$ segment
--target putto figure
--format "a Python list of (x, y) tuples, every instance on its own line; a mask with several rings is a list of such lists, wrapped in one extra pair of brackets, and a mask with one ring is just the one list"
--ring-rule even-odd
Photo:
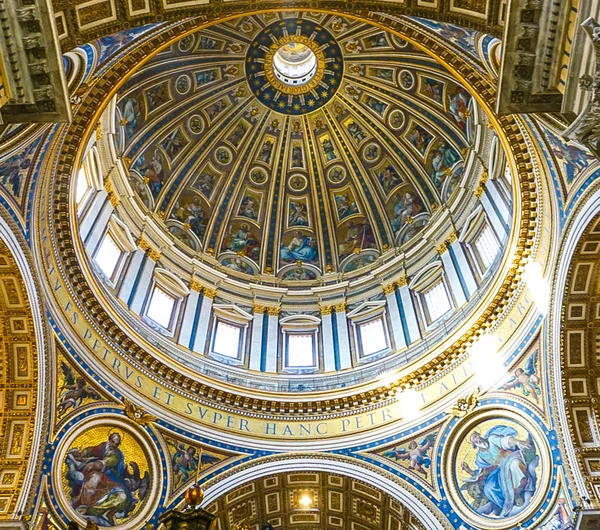
[(61, 389), (61, 393), (57, 407), (57, 411), (60, 417), (70, 409), (74, 410), (80, 406), (86, 398), (97, 399), (101, 399), (101, 396), (90, 386), (86, 384), (85, 380), (81, 377), (75, 377), (73, 371), (64, 361), (61, 365), (64, 378), (64, 383)]
[(409, 469), (410, 469), (426, 476), (427, 474), (427, 470), (431, 464), (431, 459), (427, 452), (433, 447), (435, 440), (436, 433), (431, 433), (418, 442), (414, 440), (409, 443), (408, 448), (403, 448), (396, 450), (385, 451), (382, 456), (398, 460), (409, 460)]

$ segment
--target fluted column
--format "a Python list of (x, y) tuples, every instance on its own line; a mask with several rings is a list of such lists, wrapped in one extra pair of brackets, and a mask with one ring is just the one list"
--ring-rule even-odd
[(90, 203), (85, 212), (79, 220), (79, 228), (80, 238), (85, 242), (91, 230), (103, 207), (107, 201), (107, 192), (103, 189), (95, 191), (93, 196), (90, 200)]
[(466, 301), (466, 294), (462, 284), (456, 264), (452, 257), (451, 253), (449, 252), (447, 243), (443, 243), (437, 247), (437, 250), (440, 255), (445, 273), (448, 279), (449, 285), (458, 307), (462, 306)]
[(467, 259), (462, 243), (458, 241), (456, 233), (453, 233), (448, 240), (449, 245), (448, 249), (457, 269), (459, 275), (462, 280), (463, 288), (468, 299), (476, 292), (478, 287), (475, 277)]
[(137, 244), (147, 255), (147, 259), (144, 260), (132, 290), (132, 299), (130, 309), (135, 313), (140, 314), (144, 302), (148, 294), (148, 290), (151, 284), (155, 266), (160, 257), (160, 253), (151, 247), (149, 243), (142, 237)]
[(350, 350), (350, 345), (346, 312), (346, 303), (342, 303), (334, 306), (335, 311), (332, 315), (332, 325), (334, 333), (334, 347), (336, 351), (336, 370), (342, 370), (352, 366), (352, 360)]
[(118, 297), (122, 300), (129, 306), (130, 306), (133, 299), (135, 285), (145, 262), (148, 259), (145, 251), (144, 251), (137, 247), (130, 258), (119, 290)]
[(404, 277), (396, 282), (396, 297), (402, 320), (406, 330), (407, 344), (417, 341), (421, 337), (416, 313), (410, 291), (407, 285), (407, 278)]
[(266, 355), (266, 345), (268, 320), (265, 316), (266, 310), (265, 306), (255, 305), (253, 309), (253, 318), (251, 330), (251, 337), (249, 363), (249, 369), (258, 371), (261, 370), (265, 362), (263, 359)]
[(482, 177), (479, 187), (476, 189), (475, 194), (479, 199), (488, 218), (495, 231), (500, 237), (501, 241), (509, 230), (508, 222), (507, 220), (510, 216), (506, 219), (503, 219), (502, 215), (499, 209), (488, 190), (487, 181), (487, 177)]
[(189, 339), (193, 343), (192, 350), (199, 353), (204, 353), (206, 344), (212, 310), (213, 301), (216, 295), (216, 291), (206, 288), (204, 288), (202, 293), (201, 304), (194, 335)]
[(187, 298), (178, 340), (178, 343), (186, 348), (192, 349), (192, 338), (195, 334), (199, 318), (200, 310), (200, 291), (203, 289), (200, 283), (194, 280), (190, 281), (190, 292)]
[(321, 306), (321, 323), (322, 331), (323, 349), (324, 371), (332, 371), (336, 370), (336, 356), (334, 342), (334, 336), (332, 318), (332, 314), (333, 306)]
[(393, 283), (382, 287), (386, 298), (388, 312), (390, 319), (392, 336), (396, 350), (406, 347), (407, 343), (405, 332), (401, 317), (397, 299), (396, 298), (396, 285)]
[(267, 341), (263, 362), (262, 371), (269, 372), (277, 372), (278, 351), (279, 341), (278, 331), (279, 325), (278, 325), (280, 309), (275, 307), (267, 307), (268, 318)]

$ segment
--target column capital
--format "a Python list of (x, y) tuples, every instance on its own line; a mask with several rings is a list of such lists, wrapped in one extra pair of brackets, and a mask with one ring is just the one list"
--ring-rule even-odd
[(396, 285), (393, 281), (392, 283), (385, 285), (382, 286), (383, 291), (385, 295), (389, 295), (394, 293)]
[(334, 306), (329, 305), (327, 306), (321, 306), (320, 308), (320, 312), (322, 316), (329, 315), (332, 313), (333, 307)]
[(213, 299), (216, 297), (217, 293), (217, 291), (212, 289), (206, 288), (204, 288), (203, 291), (203, 296), (212, 300)]
[(346, 310), (346, 302), (342, 302), (335, 305), (334, 308), (336, 312), (336, 313), (341, 312), (345, 312)]
[(395, 285), (399, 288), (401, 288), (407, 285), (408, 283), (408, 279), (406, 275), (402, 275), (395, 283)]
[(265, 306), (256, 304), (253, 307), (253, 313), (256, 314), (263, 314), (267, 309)]
[(203, 289), (203, 287), (200, 282), (194, 279), (192, 279), (189, 286), (190, 288), (190, 290), (195, 291), (199, 293), (201, 293)]
[(278, 307), (267, 307), (266, 309), (269, 316), (278, 316), (280, 313), (280, 308)]

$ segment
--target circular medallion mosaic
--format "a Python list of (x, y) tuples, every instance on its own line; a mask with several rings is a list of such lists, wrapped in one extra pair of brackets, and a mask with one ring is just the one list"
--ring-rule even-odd
[(248, 51), (246, 59), (246, 72), (249, 84), (256, 97), (266, 106), (276, 111), (286, 114), (298, 115), (313, 111), (321, 107), (329, 101), (338, 89), (343, 75), (343, 61), (341, 49), (329, 31), (310, 20), (293, 18), (275, 22), (258, 33)]
[(101, 527), (113, 527), (132, 528), (146, 517), (156, 499), (157, 469), (156, 457), (150, 447), (152, 443), (145, 434), (140, 433), (120, 418), (110, 417), (90, 421), (78, 426), (68, 435), (58, 452), (57, 465), (53, 475), (66, 511), (76, 520), (90, 521)]
[(513, 528), (516, 521), (525, 519), (534, 512), (545, 495), (551, 465), (550, 456), (542, 436), (537, 428), (524, 418), (509, 411), (488, 410), (475, 415), (462, 425), (453, 439), (446, 459), (447, 479), (453, 503), (466, 520), (479, 528)]

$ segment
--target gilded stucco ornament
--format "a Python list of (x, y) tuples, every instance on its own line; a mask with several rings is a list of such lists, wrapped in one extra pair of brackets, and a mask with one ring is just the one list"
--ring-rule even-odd
[(140, 425), (144, 425), (152, 423), (158, 418), (153, 415), (148, 413), (141, 407), (136, 405), (132, 402), (125, 398), (123, 402), (124, 410), (127, 417), (135, 422)]

